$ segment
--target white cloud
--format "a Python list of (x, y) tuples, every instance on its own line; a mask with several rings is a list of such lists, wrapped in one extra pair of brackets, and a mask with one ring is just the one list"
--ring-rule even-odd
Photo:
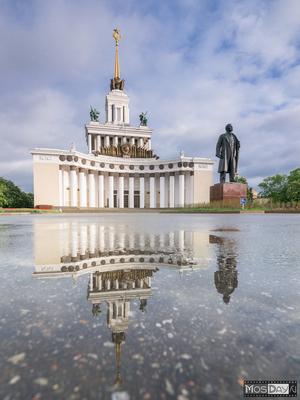
[(0, 17), (3, 61), (0, 68), (4, 88), (0, 115), (1, 157), (2, 161), (13, 160), (15, 167), (1, 170), (12, 178), (19, 176), (20, 181), (29, 189), (30, 172), (17, 174), (19, 160), (28, 160), (29, 147), (67, 147), (73, 140), (79, 149), (85, 150), (85, 138), (83, 126), (87, 119), (90, 103), (100, 109), (102, 120), (104, 112), (104, 99), (113, 67), (113, 46), (111, 31), (114, 26), (120, 26), (124, 36), (120, 47), (121, 72), (126, 80), (126, 91), (130, 95), (132, 124), (137, 124), (137, 116), (141, 110), (148, 110), (150, 124), (154, 129), (153, 142), (156, 151), (162, 158), (171, 157), (182, 148), (189, 154), (213, 157), (216, 139), (228, 121), (232, 122), (241, 141), (241, 172), (254, 184), (261, 177), (297, 167), (300, 146), (298, 138), (300, 97), (297, 85), (300, 77), (298, 36), (299, 32), (300, 8), (297, 0), (220, 2), (216, 8), (211, 7), (211, 3), (192, 1), (188, 3), (175, 2), (171, 5), (153, 2), (153, 9), (132, 0), (114, 9), (110, 2), (93, 1), (70, 3), (66, 1), (33, 2), (34, 12), (26, 22), (16, 23), (8, 6)]

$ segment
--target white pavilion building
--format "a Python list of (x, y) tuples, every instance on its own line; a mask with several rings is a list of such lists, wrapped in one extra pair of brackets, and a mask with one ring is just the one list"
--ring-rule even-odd
[(125, 81), (120, 78), (119, 57), (118, 58), (119, 31), (115, 28), (114, 35), (116, 43), (115, 66), (114, 77), (111, 81), (110, 91), (106, 96), (105, 123), (99, 123), (96, 113), (91, 112), (91, 120), (85, 127), (85, 131), (88, 153), (79, 152), (74, 149), (67, 150), (38, 148), (32, 149), (33, 161), (34, 185), (34, 203), (36, 207), (51, 207), (80, 209), (111, 208), (169, 208), (189, 206), (197, 204), (209, 202), (209, 195), (210, 187), (213, 183), (213, 160), (206, 158), (181, 156), (170, 160), (160, 160), (158, 156), (153, 153), (151, 140), (152, 131), (141, 116), (141, 126), (130, 126), (130, 119), (129, 98), (124, 90)]

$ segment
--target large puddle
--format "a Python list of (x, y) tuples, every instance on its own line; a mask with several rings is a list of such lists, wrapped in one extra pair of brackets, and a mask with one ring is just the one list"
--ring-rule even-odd
[(300, 371), (299, 338), (300, 324), (299, 301), (300, 239), (300, 215), (208, 215), (100, 214), (91, 215), (0, 217), (1, 282), (1, 315), (0, 346), (1, 360), (0, 399), (110, 399), (117, 400), (140, 399), (239, 399), (243, 397), (243, 379), (296, 379)]

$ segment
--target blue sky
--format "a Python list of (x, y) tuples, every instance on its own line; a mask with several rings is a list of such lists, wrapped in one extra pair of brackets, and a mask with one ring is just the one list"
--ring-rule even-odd
[(150, 127), (154, 129), (153, 148), (162, 159), (177, 156), (182, 148), (186, 155), (215, 158), (215, 144), (226, 123), (231, 122), (241, 142), (240, 174), (247, 177), (250, 184), (256, 186), (264, 177), (278, 173), (285, 173), (300, 166), (300, 0), (203, 1), (199, 0), (146, 1), (54, 0), (50, 1), (0, 0), (1, 64), (0, 128), (1, 142), (0, 153), (1, 175), (14, 181), (26, 190), (32, 190), (32, 163), (29, 151), (34, 147), (68, 148), (73, 141), (79, 151), (86, 151), (84, 124), (89, 120), (89, 107), (93, 104), (100, 112), (100, 120), (104, 121), (104, 101), (113, 72), (114, 52), (112, 29), (118, 25), (123, 36), (120, 46), (121, 75), (126, 81), (125, 90), (130, 97), (131, 123), (137, 125), (140, 111), (148, 111)]

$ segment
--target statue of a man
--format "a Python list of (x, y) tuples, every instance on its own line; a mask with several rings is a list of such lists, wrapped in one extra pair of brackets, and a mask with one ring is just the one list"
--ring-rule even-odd
[(220, 183), (225, 183), (226, 179), (226, 173), (229, 173), (230, 182), (234, 182), (237, 173), (238, 161), (239, 155), (240, 143), (236, 136), (233, 132), (232, 124), (227, 124), (225, 128), (226, 132), (220, 135), (216, 147), (216, 157), (220, 158), (218, 171), (220, 174)]
[(144, 113), (143, 111), (139, 116), (140, 121), (140, 125), (143, 126), (147, 126), (147, 121), (148, 123), (147, 119), (146, 114), (147, 116), (147, 112)]

